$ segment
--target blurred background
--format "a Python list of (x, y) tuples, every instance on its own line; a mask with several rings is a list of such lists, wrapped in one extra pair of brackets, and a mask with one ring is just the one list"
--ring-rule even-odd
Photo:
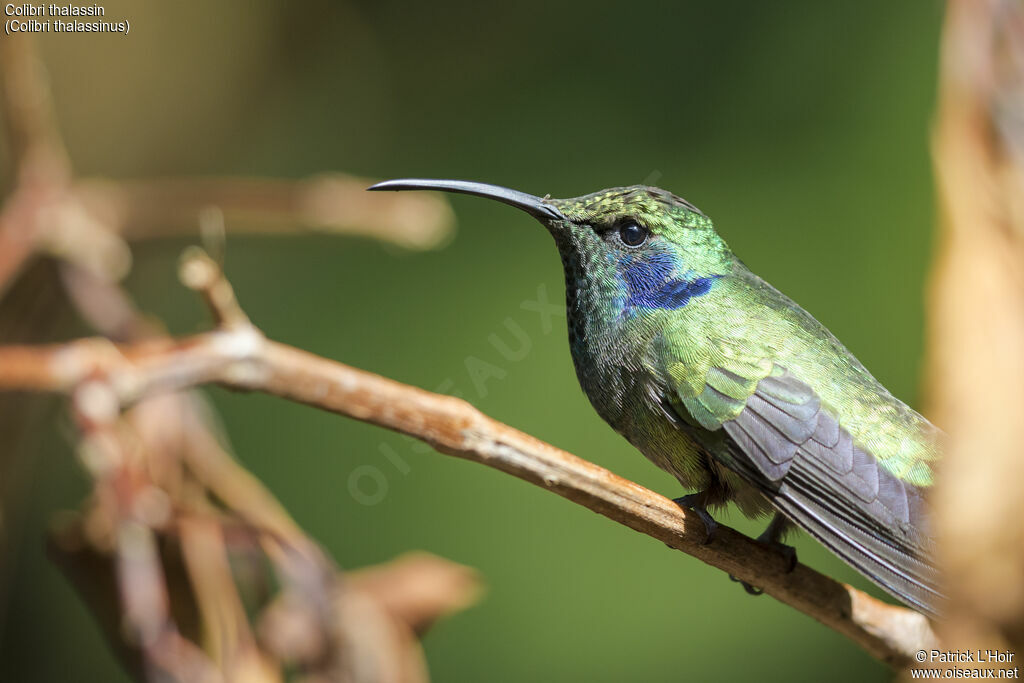
[[(476, 2), (305, 2), (136, 3), (104, 2), (108, 20), (130, 19), (130, 34), (47, 36), (40, 41), (60, 124), (76, 173), (118, 178), (245, 175), (297, 178), (338, 170), (376, 178), (415, 176), (475, 179), (560, 197), (643, 182), (671, 189), (703, 209), (745, 263), (817, 316), (901, 399), (916, 402), (922, 353), (923, 288), (935, 220), (928, 143), (942, 8), (939, 3), (693, 2), (674, 4), (517, 2), (515, 8)], [(480, 604), (437, 625), (423, 642), (436, 681), (808, 680), (887, 680), (891, 672), (844, 638), (770, 598), (751, 598), (720, 572), (533, 486), (481, 466), (438, 455), (398, 435), (261, 395), (209, 391), (236, 453), (345, 569), (381, 562), (409, 549), (424, 549), (480, 570), (488, 588)], [(578, 388), (568, 351), (563, 317), (544, 318), (532, 309), (540, 296), (561, 304), (563, 273), (544, 229), (514, 210), (481, 200), (454, 197), (457, 233), (435, 251), (415, 252), (355, 237), (235, 235), (228, 219), (225, 269), (251, 319), (271, 338), (427, 389), (461, 395), (487, 414), (674, 498), (684, 492), (599, 420)], [(0, 607), (0, 681), (127, 680), (78, 595), (45, 555), (43, 537), (56, 512), (78, 506), (89, 484), (73, 457), (64, 402), (55, 400), (18, 476), (19, 506)], [(140, 307), (180, 335), (209, 328), (199, 299), (176, 281), (178, 256), (197, 236), (138, 244), (127, 285)], [(802, 562), (875, 594), (879, 592), (816, 544), (801, 536), (795, 543)], [(753, 534), (763, 525), (732, 514), (723, 521)], [(69, 316), (57, 337), (83, 334), (82, 324)]]

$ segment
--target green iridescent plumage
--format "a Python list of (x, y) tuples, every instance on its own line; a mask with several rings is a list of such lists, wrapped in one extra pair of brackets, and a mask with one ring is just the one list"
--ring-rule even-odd
[(373, 189), (441, 189), (490, 197), (522, 208), (541, 220), (555, 239), (565, 269), (570, 345), (580, 384), (599, 414), (652, 461), (701, 494), (689, 499), (707, 507), (735, 501), (748, 516), (776, 510), (812, 534), (838, 555), (898, 598), (924, 611), (934, 611), (940, 596), (931, 562), (922, 491), (932, 484), (932, 466), (939, 455), (938, 432), (928, 421), (894, 397), (812, 316), (751, 272), (727, 247), (706, 215), (681, 198), (659, 189), (641, 186), (611, 189), (575, 199), (549, 200), (477, 183), (411, 180), (386, 182)]

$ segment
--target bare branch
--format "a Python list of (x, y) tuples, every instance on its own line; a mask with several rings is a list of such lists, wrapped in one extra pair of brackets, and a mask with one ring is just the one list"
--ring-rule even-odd
[(34, 46), (34, 38), (23, 34), (15, 36), (7, 36), (0, 44), (0, 111), (5, 122), (18, 181), (25, 184), (48, 183), (54, 178), (67, 179), (70, 175), (70, 166), (53, 110), (52, 100), (44, 70)]
[(197, 597), (196, 601), (207, 637), (205, 645), (218, 669), (225, 672), (227, 680), (246, 680), (275, 681), (281, 680), (275, 669), (258, 650), (233, 575), (223, 537), (223, 527), (214, 520), (190, 516), (178, 521), (181, 545), (190, 580)]
[(487, 417), (462, 400), (421, 390), (265, 339), (255, 328), (244, 327), (232, 330), (219, 330), (176, 341), (164, 340), (116, 346), (90, 339), (52, 347), (0, 347), (0, 388), (67, 392), (94, 372), (101, 372), (118, 391), (121, 402), (131, 402), (156, 392), (178, 390), (205, 383), (216, 383), (231, 388), (264, 392), (398, 431), (424, 440), (442, 452), (489, 465), (547, 489), (740, 578), (853, 640), (875, 657), (894, 666), (904, 665), (919, 649), (929, 649), (937, 643), (926, 618), (916, 612), (883, 603), (847, 585), (841, 584), (801, 564), (787, 574), (787, 561), (767, 547), (725, 526), (720, 527), (712, 544), (702, 545), (705, 535), (701, 520), (666, 498), (606, 470)]
[(17, 189), (0, 208), (0, 295), (6, 285), (19, 271), (35, 249), (38, 232), (38, 215), (45, 204), (65, 186), (70, 176), (70, 165), (56, 123), (44, 72), (30, 35), (7, 36), (0, 43), (0, 112), (5, 124), (13, 167), (14, 182)]
[(141, 181), (86, 180), (75, 184), (74, 192), (81, 204), (102, 223), (131, 240), (195, 233), (196, 217), (207, 207), (215, 206), (222, 210), (231, 230), (280, 234), (302, 229), (370, 237), (413, 249), (429, 249), (437, 246), (450, 236), (454, 220), (450, 207), (442, 197), (432, 195), (369, 193), (364, 191), (373, 181), (342, 174), (330, 174), (295, 181), (256, 178), (165, 179)]
[(179, 272), (179, 277), (186, 286), (201, 293), (214, 317), (218, 327), (229, 329), (244, 327), (251, 327), (250, 321), (237, 302), (233, 289), (215, 262), (201, 249), (193, 248), (186, 251), (183, 255)]

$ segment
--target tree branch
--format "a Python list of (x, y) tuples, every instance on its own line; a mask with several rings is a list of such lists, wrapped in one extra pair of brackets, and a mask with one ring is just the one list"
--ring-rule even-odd
[(494, 467), (553, 492), (739, 578), (853, 640), (873, 656), (896, 667), (907, 664), (918, 650), (933, 648), (937, 642), (925, 617), (908, 609), (886, 604), (800, 564), (787, 574), (787, 560), (763, 544), (721, 525), (713, 542), (704, 546), (705, 530), (701, 520), (664, 497), (595, 465), (488, 417), (463, 400), (428, 392), (266, 339), (242, 314), (226, 282), (205, 255), (195, 254), (183, 263), (182, 273), (187, 284), (202, 291), (219, 320), (232, 322), (227, 327), (179, 340), (159, 339), (116, 345), (105, 339), (86, 339), (60, 345), (0, 347), (0, 390), (28, 390), (70, 393), (85, 381), (102, 377), (124, 406), (151, 395), (211, 383), (239, 390), (260, 391), (397, 431), (423, 440), (442, 452)]
[(87, 211), (111, 230), (131, 241), (195, 233), (195, 218), (208, 206), (222, 209), (232, 229), (253, 233), (287, 234), (301, 228), (333, 234), (346, 234), (370, 237), (411, 249), (428, 249), (436, 247), (451, 235), (454, 217), (450, 207), (443, 198), (427, 194), (390, 195), (364, 192), (372, 180), (336, 173), (295, 180), (264, 178), (172, 178), (148, 180), (125, 180), (87, 179), (76, 182), (73, 187), (75, 197)]
[(55, 120), (50, 93), (43, 75), (43, 67), (34, 48), (34, 40), (29, 35), (15, 35), (0, 41), (0, 116), (4, 121), (15, 190), (0, 208), (0, 293), (22, 268), (37, 246), (40, 208), (59, 194), (70, 178), (70, 164)]

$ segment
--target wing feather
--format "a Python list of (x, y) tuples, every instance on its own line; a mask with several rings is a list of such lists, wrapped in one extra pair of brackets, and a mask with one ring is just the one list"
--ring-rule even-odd
[(927, 531), (922, 491), (886, 469), (862, 444), (858, 444), (810, 386), (777, 364), (751, 380), (729, 369), (713, 367), (709, 370), (703, 391), (690, 398), (677, 394), (670, 402), (677, 410), (685, 408), (703, 428), (709, 431), (725, 430), (729, 452), (723, 455), (712, 453), (763, 493), (780, 510), (843, 559), (901, 600), (923, 611), (934, 613), (941, 596), (931, 558), (931, 540)]

